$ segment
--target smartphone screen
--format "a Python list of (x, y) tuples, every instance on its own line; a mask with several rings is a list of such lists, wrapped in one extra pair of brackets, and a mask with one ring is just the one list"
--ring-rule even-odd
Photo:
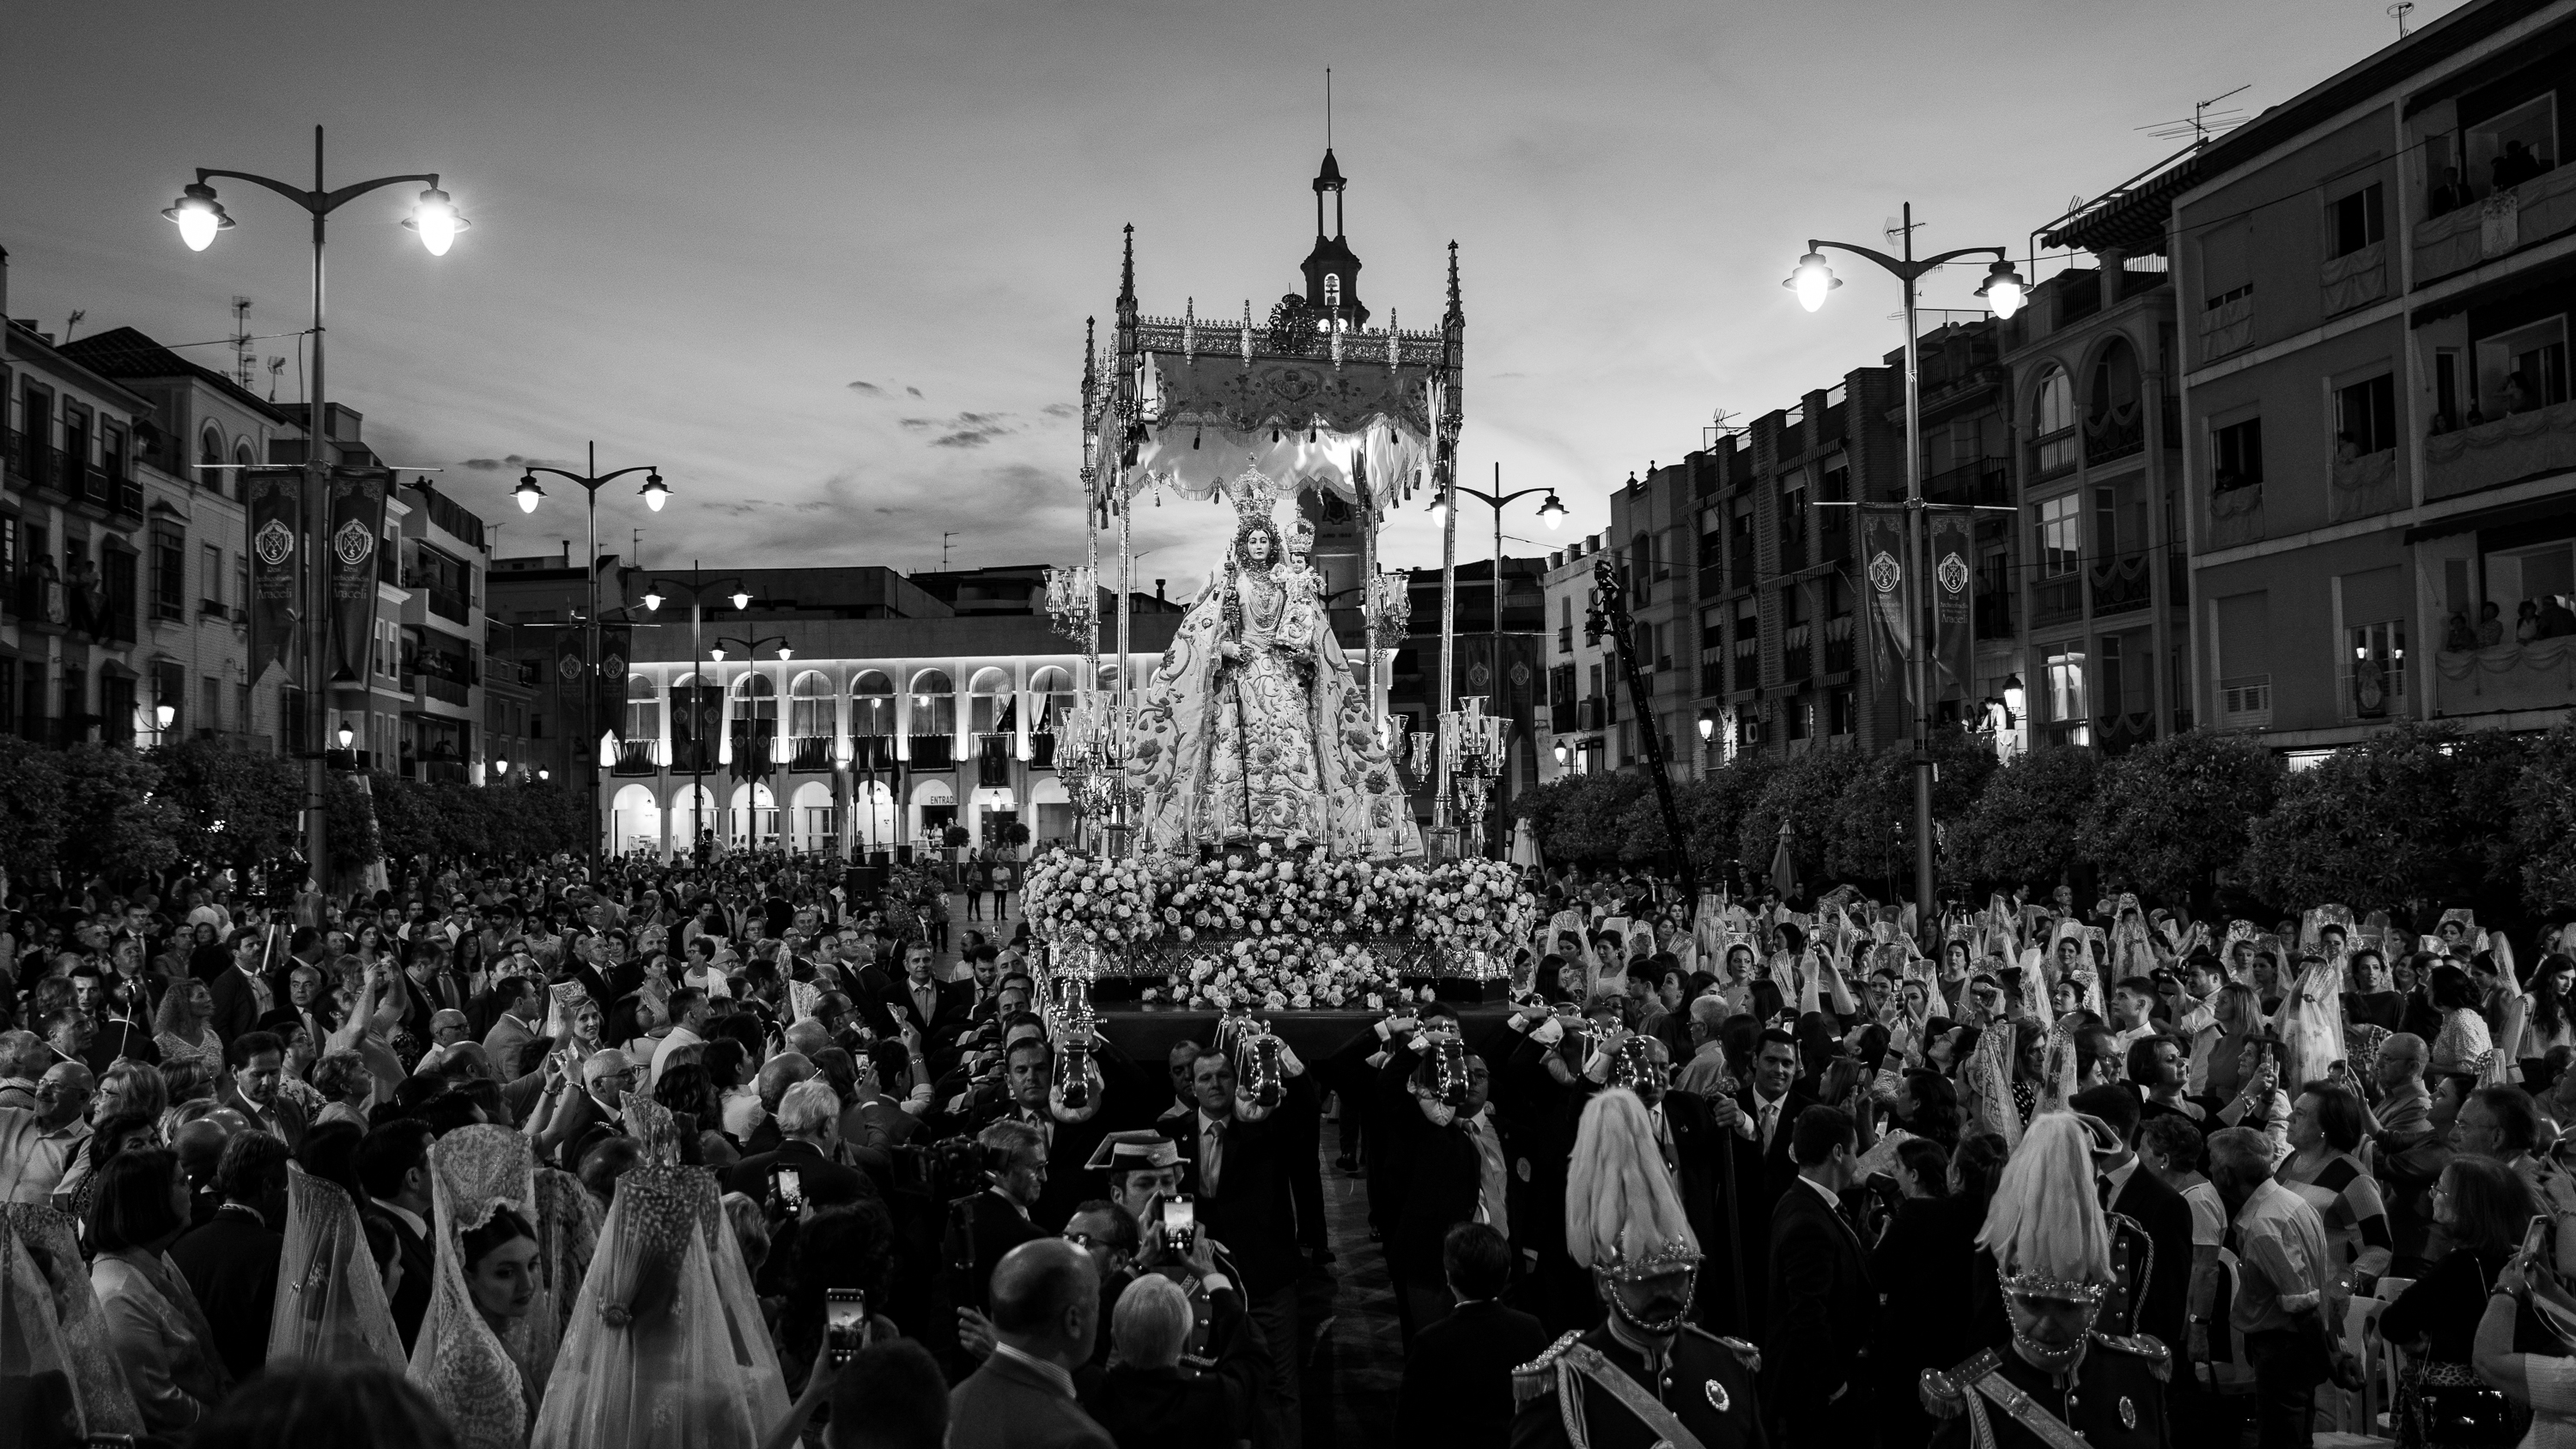
[(1195, 1233), (1194, 1200), (1188, 1195), (1176, 1195), (1164, 1201), (1162, 1215), (1165, 1244), (1177, 1251), (1185, 1251), (1193, 1245)]
[(2528, 1259), (2542, 1266), (2549, 1266), (2552, 1262), (2550, 1253), (2552, 1220), (2546, 1214), (2533, 1216), (2529, 1221), (2523, 1243), (2523, 1253)]
[(825, 1297), (827, 1339), (836, 1364), (846, 1364), (866, 1339), (868, 1313), (864, 1293), (854, 1289), (829, 1289)]
[(801, 1175), (798, 1170), (781, 1168), (776, 1172), (775, 1179), (779, 1195), (790, 1207), (801, 1207), (804, 1201), (801, 1186)]

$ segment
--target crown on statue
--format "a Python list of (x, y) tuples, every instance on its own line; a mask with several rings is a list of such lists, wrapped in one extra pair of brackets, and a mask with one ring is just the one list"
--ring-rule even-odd
[(1292, 554), (1301, 556), (1310, 552), (1315, 540), (1316, 532), (1312, 522), (1301, 514), (1295, 519), (1289, 531), (1289, 549)]
[(1245, 470), (1225, 484), (1224, 488), (1238, 515), (1238, 528), (1257, 522), (1275, 525), (1274, 515), (1278, 492), (1276, 485), (1256, 466), (1247, 466)]

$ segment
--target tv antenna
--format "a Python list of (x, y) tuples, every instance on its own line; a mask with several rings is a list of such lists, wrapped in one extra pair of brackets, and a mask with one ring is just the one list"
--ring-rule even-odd
[(950, 540), (957, 535), (957, 531), (943, 531), (941, 536), (942, 540), (941, 571), (947, 571), (949, 564)]
[(2412, 0), (2397, 0), (2386, 7), (2386, 13), (2397, 22), (2399, 39), (2406, 39), (2411, 11), (2416, 7)]
[(1722, 407), (1713, 410), (1711, 422), (1703, 427), (1703, 450), (1713, 448), (1720, 439), (1731, 436), (1742, 436), (1749, 433), (1749, 425), (1732, 421), (1740, 415)]
[(231, 303), (234, 320), (233, 334), (229, 339), (236, 353), (236, 382), (245, 389), (252, 388), (256, 378), (257, 358), (251, 343), (253, 339), (248, 332), (247, 315), (253, 300), (245, 295), (234, 295)]
[(2232, 107), (2218, 112), (2210, 109), (2251, 87), (2248, 83), (2216, 97), (2196, 103), (2191, 117), (2154, 123), (2134, 128), (2161, 139), (2178, 139), (2188, 135), (2196, 146), (2213, 134), (2235, 128), (2246, 119), (2244, 110)]
[(276, 401), (280, 377), (288, 359), (283, 356), (271, 356), (267, 361), (270, 385), (268, 399), (272, 403)]
[(70, 311), (64, 328), (63, 341), (69, 344), (78, 325), (85, 319), (86, 313), (85, 309), (74, 308)]

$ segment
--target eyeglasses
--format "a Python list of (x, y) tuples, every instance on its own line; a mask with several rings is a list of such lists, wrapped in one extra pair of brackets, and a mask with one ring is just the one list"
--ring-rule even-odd
[(1103, 1240), (1087, 1233), (1068, 1231), (1062, 1234), (1062, 1240), (1088, 1250), (1093, 1248), (1107, 1245)]

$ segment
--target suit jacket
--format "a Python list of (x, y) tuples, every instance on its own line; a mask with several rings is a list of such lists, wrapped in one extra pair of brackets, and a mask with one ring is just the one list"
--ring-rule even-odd
[(1073, 1399), (1049, 1379), (1007, 1355), (997, 1353), (952, 1391), (948, 1449), (1117, 1449), (1110, 1437)]
[[(1020, 1244), (1050, 1236), (999, 1194), (989, 1190), (952, 1203), (952, 1214), (962, 1212), (969, 1217), (965, 1226), (967, 1248), (972, 1266), (967, 1281), (954, 1285), (959, 1305), (987, 1309), (990, 1275), (1003, 1256)], [(951, 1232), (958, 1230), (952, 1215)], [(956, 1244), (950, 1244), (953, 1262)]]
[(283, 1241), (254, 1210), (235, 1204), (219, 1210), (212, 1220), (181, 1235), (166, 1253), (188, 1283), (212, 1330), (213, 1348), (238, 1383), (265, 1366)]
[(1448, 1318), (1419, 1332), (1405, 1358), (1394, 1442), (1456, 1444), (1465, 1449), (1499, 1449), (1508, 1442), (1514, 1411), (1512, 1369), (1537, 1358), (1550, 1342), (1540, 1322), (1529, 1314), (1488, 1301), (1460, 1305)]
[(2137, 1222), (2146, 1232), (2154, 1253), (2143, 1302), (2133, 1310), (2135, 1332), (2149, 1334), (2170, 1347), (2182, 1344), (2193, 1247), (2193, 1226), (2191, 1208), (2179, 1193), (2141, 1165), (2132, 1171), (2111, 1209)]
[(1850, 1223), (1818, 1193), (1802, 1183), (1783, 1194), (1771, 1218), (1767, 1332), (1764, 1339), (1765, 1397), (1795, 1422), (1800, 1414), (1820, 1411), (1837, 1390), (1854, 1381), (1878, 1308), (1861, 1243)]
[[(1178, 1368), (1148, 1369), (1121, 1365), (1102, 1372), (1090, 1366), (1076, 1376), (1084, 1407), (1123, 1449), (1204, 1449), (1208, 1446), (1231, 1446), (1248, 1437), (1256, 1399), (1273, 1370), (1269, 1351), (1249, 1321), (1239, 1292), (1229, 1289), (1210, 1295), (1205, 1356), (1215, 1361), (1208, 1371), (1184, 1376)], [(1123, 1283), (1103, 1285), (1103, 1320), (1108, 1314)], [(1106, 1363), (1106, 1343), (1096, 1349), (1095, 1363)]]
[(210, 983), (213, 1012), (210, 1026), (226, 1044), (241, 1035), (254, 1030), (261, 1013), (258, 996), (249, 977), (236, 965), (228, 967)]
[[(1198, 1167), (1201, 1147), (1196, 1111), (1156, 1124), (1190, 1166), (1186, 1180), (1194, 1190), (1197, 1220), (1208, 1234), (1224, 1244), (1244, 1271), (1246, 1296), (1253, 1301), (1294, 1283), (1299, 1272), (1294, 1211), (1275, 1113), (1261, 1122), (1232, 1121), (1227, 1126), (1216, 1194), (1207, 1193)], [(1305, 1078), (1291, 1079), (1290, 1090), (1299, 1090)]]
[(1425, 1115), (1409, 1083), (1423, 1057), (1399, 1045), (1379, 1069), (1373, 1088), (1377, 1128), (1385, 1137), (1380, 1173), (1369, 1195), (1371, 1223), (1386, 1244), (1390, 1268), (1400, 1282), (1437, 1289), (1444, 1282), (1443, 1241), (1450, 1226), (1473, 1218), (1479, 1204), (1482, 1163), (1468, 1128), (1456, 1122), (1437, 1126)]
[(897, 977), (888, 984), (883, 1002), (890, 1013), (912, 1023), (925, 1036), (925, 1049), (942, 1048), (953, 1050), (955, 1036), (969, 1025), (974, 990), (972, 982), (934, 982), (936, 993), (933, 1014), (923, 1017), (908, 977)]
[(233, 1080), (227, 1079), (218, 1085), (217, 1098), (222, 1106), (241, 1112), (260, 1130), (273, 1130), (292, 1149), (299, 1149), (310, 1125), (303, 1107), (295, 1101), (281, 1094), (272, 1098), (265, 1116), (242, 1096)]
[(852, 1204), (871, 1190), (861, 1171), (826, 1159), (814, 1144), (792, 1139), (774, 1151), (743, 1158), (726, 1175), (726, 1187), (766, 1205), (772, 1180), (780, 1168), (797, 1171), (804, 1200), (817, 1206)]
[(413, 1348), (429, 1303), (434, 1272), (435, 1245), (395, 1215), (369, 1204), (364, 1212), (388, 1225), (396, 1237), (402, 1273), (399, 1284), (389, 1303), (391, 1314), (407, 1354)]
[[(1747, 1309), (1754, 1324), (1767, 1324), (1770, 1275), (1764, 1266), (1776, 1206), (1798, 1179), (1790, 1149), (1796, 1117), (1817, 1100), (1793, 1084), (1783, 1099), (1776, 1129), (1767, 1150), (1755, 1139), (1736, 1134), (1732, 1147), (1736, 1154), (1736, 1178), (1742, 1201), (1737, 1219), (1746, 1271)], [(1754, 1095), (1749, 1082), (1739, 1087), (1736, 1100), (1748, 1123), (1759, 1131)]]

